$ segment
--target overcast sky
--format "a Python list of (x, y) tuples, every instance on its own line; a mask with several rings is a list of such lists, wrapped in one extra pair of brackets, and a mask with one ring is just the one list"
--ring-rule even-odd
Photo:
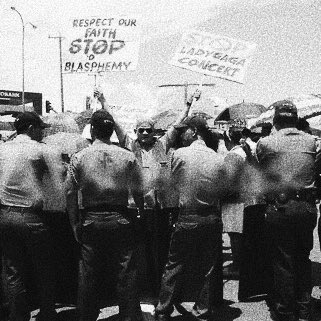
[[(321, 1), (305, 0), (288, 1), (248, 0), (204, 0), (200, 1), (178, 0), (153, 0), (75, 1), (53, 0), (49, 1), (31, 0), (1, 1), (0, 21), (1, 58), (0, 62), (1, 84), (0, 89), (21, 90), (22, 77), (21, 58), (21, 42), (22, 26), (18, 14), (10, 9), (12, 5), (21, 13), (26, 24), (25, 33), (25, 91), (42, 92), (45, 100), (50, 100), (56, 109), (60, 111), (60, 90), (58, 41), (47, 37), (67, 34), (70, 19), (78, 17), (124, 15), (140, 17), (142, 28), (142, 36), (138, 63), (136, 71), (117, 73), (107, 73), (97, 79), (106, 92), (107, 99), (114, 104), (127, 104), (132, 103), (155, 109), (159, 100), (163, 101), (158, 86), (164, 84), (204, 81), (217, 84), (214, 88), (208, 89), (206, 95), (221, 98), (230, 104), (245, 101), (258, 102), (267, 106), (276, 100), (302, 93), (321, 93)], [(239, 84), (189, 71), (168, 64), (181, 38), (183, 32), (189, 28), (193, 28), (203, 31), (256, 43), (257, 48), (247, 71), (243, 84)], [(84, 109), (85, 96), (93, 91), (94, 77), (83, 75), (65, 74), (64, 80), (65, 109), (80, 111)], [(183, 99), (183, 89), (164, 89), (161, 94), (169, 99)], [(30, 22), (38, 26), (35, 30), (26, 22)]]

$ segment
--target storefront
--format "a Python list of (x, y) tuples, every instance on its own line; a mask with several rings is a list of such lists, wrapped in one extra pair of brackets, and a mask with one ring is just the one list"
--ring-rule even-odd
[(28, 111), (34, 111), (40, 115), (42, 115), (42, 94), (40, 93), (25, 92), (24, 94), (25, 104), (25, 108), (23, 108), (22, 99), (22, 92), (18, 91), (4, 90), (0, 90), (0, 115), (11, 114), (14, 116), (19, 112)]

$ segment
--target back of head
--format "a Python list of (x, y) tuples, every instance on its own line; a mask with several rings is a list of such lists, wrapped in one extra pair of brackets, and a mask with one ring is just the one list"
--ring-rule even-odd
[(14, 126), (18, 134), (26, 133), (30, 126), (32, 126), (36, 128), (44, 129), (50, 127), (50, 125), (44, 123), (38, 114), (34, 112), (24, 111), (26, 112), (19, 113), (14, 123)]
[(197, 130), (198, 134), (202, 135), (203, 134), (205, 133), (206, 135), (209, 130), (209, 128), (206, 119), (200, 116), (196, 115), (192, 116), (189, 116), (184, 119), (180, 124), (176, 125), (175, 126), (176, 129), (191, 128)]
[(294, 103), (289, 100), (281, 100), (283, 101), (278, 101), (272, 104), (271, 107), (273, 107), (275, 112), (273, 120), (273, 124), (277, 127), (285, 128), (288, 127), (296, 127), (296, 126), (298, 119), (298, 113), (297, 108)]
[(109, 139), (111, 136), (113, 132), (114, 128), (114, 120), (113, 118), (108, 111), (104, 109), (100, 109), (93, 113), (93, 114), (90, 120), (90, 123), (93, 129), (94, 134), (96, 138), (103, 139)]

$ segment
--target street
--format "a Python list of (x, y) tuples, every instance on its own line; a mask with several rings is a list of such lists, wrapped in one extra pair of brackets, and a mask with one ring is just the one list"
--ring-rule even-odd
[[(268, 308), (263, 298), (259, 298), (257, 302), (238, 302), (238, 281), (234, 280), (224, 280), (224, 292), (225, 306), (218, 310), (214, 321), (230, 321), (234, 320), (241, 321), (267, 321), (271, 320)], [(317, 229), (314, 230), (314, 247), (311, 253), (310, 257), (312, 261), (312, 275), (313, 285), (316, 286), (321, 285), (321, 260), (319, 238), (318, 240)], [(144, 321), (153, 321), (154, 304), (157, 302), (157, 298), (146, 298), (141, 304), (142, 309), (144, 316)], [(102, 309), (98, 320), (113, 321), (117, 321), (118, 307), (116, 306), (112, 306)], [(75, 321), (75, 307), (63, 307), (57, 309), (61, 321)], [(313, 303), (313, 321), (317, 321), (321, 320), (321, 301), (318, 302), (314, 300)], [(224, 253), (226, 257), (230, 252), (229, 238), (228, 238), (227, 234), (223, 234), (224, 248)], [(172, 316), (174, 321), (189, 321), (188, 317), (181, 315), (175, 310)], [(194, 303), (190, 302), (184, 302), (182, 305), (187, 311), (191, 309)], [(33, 311), (31, 321), (36, 321), (37, 310)], [(228, 265), (230, 261), (225, 261), (223, 265)], [(315, 293), (316, 288), (314, 288), (313, 294)], [(319, 292), (316, 293), (320, 296)]]

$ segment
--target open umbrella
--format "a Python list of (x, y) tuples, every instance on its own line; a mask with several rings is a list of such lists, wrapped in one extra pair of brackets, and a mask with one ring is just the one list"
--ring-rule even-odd
[(237, 104), (236, 104), (226, 108), (216, 117), (215, 122), (218, 121), (228, 121), (239, 118), (242, 119), (248, 119), (255, 118), (262, 114), (262, 113), (266, 111), (266, 109), (263, 105), (255, 103), (251, 103), (244, 102)]
[[(305, 119), (309, 119), (321, 115), (321, 95), (307, 94), (309, 95), (299, 95), (294, 97), (290, 97), (286, 99), (294, 103), (298, 110), (298, 117)], [(263, 113), (253, 121), (253, 127), (259, 126), (265, 123), (272, 123), (274, 115), (274, 109), (271, 105), (267, 111)]]
[(63, 154), (71, 155), (79, 151), (88, 146), (88, 144), (87, 140), (83, 138), (80, 134), (77, 133), (59, 132), (52, 135), (48, 136), (43, 139), (43, 142), (53, 147), (57, 150), (58, 150)]
[[(156, 130), (165, 130), (172, 126), (179, 116), (181, 112), (179, 111), (170, 109), (162, 112), (152, 117), (152, 119), (154, 122), (154, 126)], [(212, 116), (202, 111), (201, 111), (196, 110), (191, 113), (191, 115), (196, 115), (204, 118), (208, 120), (209, 119), (213, 118)]]
[(72, 133), (80, 133), (80, 131), (76, 121), (74, 120), (73, 116), (69, 113), (59, 113), (55, 114), (51, 114), (43, 118), (43, 121), (51, 125), (50, 127), (45, 129), (44, 132), (44, 136), (52, 135), (59, 132)]
[(91, 117), (94, 111), (92, 110), (94, 109), (88, 109), (74, 116), (74, 118), (80, 130), (80, 132), (83, 132), (84, 129), (87, 124), (88, 124)]

